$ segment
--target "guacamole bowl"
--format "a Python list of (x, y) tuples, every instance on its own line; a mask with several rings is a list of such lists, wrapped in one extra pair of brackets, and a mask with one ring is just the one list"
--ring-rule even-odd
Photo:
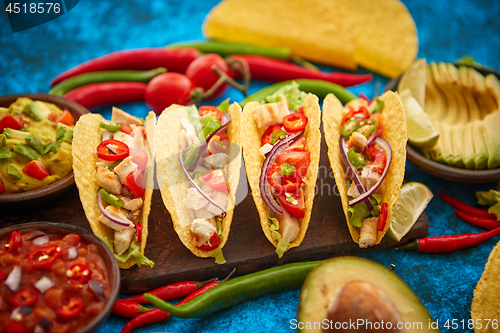
[[(61, 143), (55, 149), (45, 142), (37, 140), (30, 141), (30, 136), (43, 138), (46, 132), (44, 128), (39, 129), (39, 135), (31, 135), (27, 138), (20, 136), (31, 134), (22, 131), (9, 128), (1, 129), (3, 142), (0, 147), (5, 145), (4, 150), (9, 145), (9, 139), (19, 141), (19, 145), (24, 151), (12, 149), (15, 153), (10, 152), (12, 158), (3, 161), (14, 161), (11, 166), (7, 166), (8, 175), (3, 174), (4, 182), (19, 179), (18, 183), (28, 186), (19, 192), (15, 192), (7, 190), (0, 194), (0, 211), (21, 209), (28, 206), (34, 206), (45, 203), (57, 197), (74, 186), (74, 177), (72, 169), (67, 173), (71, 165), (71, 149), (66, 150), (60, 149)], [(16, 117), (18, 123), (23, 124), (23, 117), (37, 117), (37, 106), (44, 107), (45, 103), (51, 103), (54, 109), (69, 111), (68, 117), (74, 119), (75, 124), (80, 116), (89, 112), (85, 107), (64, 98), (41, 93), (35, 94), (20, 94), (0, 96), (0, 111), (3, 111), (21, 98), (28, 98), (33, 101), (31, 108), (23, 107), (21, 115)], [(53, 155), (50, 149), (52, 149), (60, 154), (65, 152), (70, 162), (51, 158), (52, 168), (62, 168), (65, 162), (66, 173), (62, 176), (57, 178), (49, 172), (50, 176), (41, 180), (27, 177), (28, 171), (18, 163), (18, 154), (24, 155), (27, 165), (30, 160), (35, 163), (36, 158), (25, 157), (30, 152), (44, 157), (48, 150)], [(59, 132), (60, 127), (64, 127), (64, 120), (54, 121), (57, 125), (57, 136), (61, 138), (65, 131)], [(67, 139), (62, 138), (58, 141), (66, 140), (63, 145), (71, 146), (71, 136)], [(35, 188), (31, 184), (27, 185), (31, 180), (37, 184), (42, 184)], [(58, 114), (51, 114), (51, 120)], [(28, 112), (27, 109), (33, 109), (33, 113)], [(3, 189), (8, 188), (2, 183)], [(8, 150), (3, 152), (9, 154)], [(52, 111), (46, 108), (47, 112)], [(2, 119), (6, 116), (2, 114)], [(38, 148), (34, 143), (38, 143)]]

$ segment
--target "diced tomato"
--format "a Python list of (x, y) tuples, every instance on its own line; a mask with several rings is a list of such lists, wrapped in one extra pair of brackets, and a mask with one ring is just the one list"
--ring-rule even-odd
[(287, 148), (286, 147), (285, 151), (291, 151), (293, 150), (298, 151), (302, 151), (306, 150), (307, 146), (305, 137), (302, 136), (302, 137), (297, 140)]
[(56, 122), (57, 122), (70, 126), (74, 124), (74, 118), (70, 112), (66, 110), (64, 110), (62, 114), (57, 118)]
[(348, 120), (355, 117), (358, 121), (359, 122), (366, 119), (370, 118), (370, 114), (366, 107), (360, 106), (359, 108), (355, 110), (355, 109), (350, 110), (343, 118), (341, 124), (342, 125)]
[(8, 114), (7, 113), (0, 121), (0, 133), (3, 133), (6, 128), (10, 128), (12, 129), (19, 130), (23, 127), (22, 126), (12, 115)]
[(210, 141), (208, 147), (208, 152), (210, 155), (220, 153), (226, 153), (226, 155), (229, 151), (230, 145), (229, 137), (224, 131), (223, 133), (216, 135), (213, 136)]
[(306, 125), (307, 125), (308, 119), (303, 113), (293, 113), (288, 115), (283, 118), (283, 126), (285, 130), (289, 133), (296, 133), (301, 131), (305, 129)]
[(142, 240), (142, 230), (143, 228), (141, 223), (136, 223), (136, 231), (137, 241), (140, 243)]
[(84, 306), (83, 301), (78, 297), (71, 297), (68, 303), (56, 311), (57, 315), (63, 318), (71, 318), (75, 317), (80, 314), (83, 310)]
[(6, 250), (7, 249), (6, 253), (15, 252), (23, 245), (21, 235), (19, 231), (15, 230), (11, 234), (6, 244), (5, 245)]
[(123, 132), (129, 135), (131, 134), (133, 130), (132, 129), (130, 126), (121, 126), (120, 128), (122, 132)]
[(202, 116), (203, 116), (207, 114), (211, 114), (209, 115), (215, 117), (220, 121), (221, 121), (223, 116), (222, 112), (216, 107), (214, 106), (208, 106), (204, 105), (206, 106), (200, 106), (199, 111), (199, 115)]
[(387, 223), (388, 213), (388, 203), (384, 202), (381, 206), (380, 213), (378, 219), (378, 231), (383, 231), (385, 228)]
[(200, 250), (205, 251), (209, 251), (213, 250), (218, 247), (220, 243), (220, 239), (216, 232), (214, 233), (209, 240), (210, 245), (206, 244), (204, 244), (198, 247)]
[(378, 150), (373, 146), (370, 147), (366, 149), (371, 161), (366, 164), (368, 166), (374, 168), (380, 174), (382, 174), (386, 166), (387, 160), (387, 158), (384, 151), (382, 150)]
[(261, 144), (262, 146), (266, 144), (267, 143), (273, 145), (271, 138), (272, 134), (278, 131), (282, 131), (281, 126), (277, 125), (270, 125), (263, 134), (261, 140)]
[(202, 182), (213, 190), (215, 191), (222, 192), (227, 192), (228, 190), (227, 184), (222, 174), (218, 175), (216, 175), (211, 171), (206, 171), (200, 178)]
[(137, 171), (131, 174), (125, 178), (123, 184), (126, 188), (133, 196), (135, 198), (142, 198), (144, 194), (146, 185), (142, 174), (138, 169)]
[(90, 279), (92, 275), (92, 271), (87, 265), (83, 264), (73, 264), (69, 269), (66, 274), (68, 281), (72, 284), (78, 285), (82, 285), (88, 282)]
[(298, 151), (290, 151), (284, 152), (278, 155), (276, 159), (277, 166), (283, 163), (288, 163), (294, 165), (297, 173), (302, 177), (303, 177), (307, 174), (307, 170), (310, 162), (310, 151)]
[(48, 117), (49, 120), (55, 123), (57, 123), (57, 119), (61, 116), (60, 115), (57, 111), (51, 110)]
[(20, 290), (13, 295), (12, 296), (11, 300), (12, 302), (16, 307), (21, 306), (33, 306), (37, 303), (40, 293), (40, 291), (33, 286), (29, 286)]
[(19, 323), (12, 321), (10, 322), (4, 326), (5, 333), (25, 333), (25, 330)]
[(43, 162), (35, 160), (33, 160), (24, 166), (22, 170), (25, 174), (31, 177), (41, 180), (48, 176), (52, 175), (51, 174), (47, 167), (45, 166)]
[(6, 191), (5, 187), (4, 187), (1, 176), (0, 174), (0, 194)]
[(267, 170), (266, 178), (268, 182), (275, 190), (279, 194), (286, 192), (294, 192), (298, 190), (303, 182), (302, 177), (296, 172), (288, 176), (283, 176), (280, 171), (280, 164), (274, 164)]
[(303, 218), (305, 215), (305, 208), (303, 194), (303, 190), (299, 189), (298, 191), (281, 193), (277, 196), (283, 208), (292, 215), (298, 218)]
[(148, 160), (148, 155), (146, 151), (134, 149), (130, 149), (129, 152), (129, 156), (131, 156), (131, 161), (136, 164), (138, 165), (138, 170), (143, 171), (146, 169)]

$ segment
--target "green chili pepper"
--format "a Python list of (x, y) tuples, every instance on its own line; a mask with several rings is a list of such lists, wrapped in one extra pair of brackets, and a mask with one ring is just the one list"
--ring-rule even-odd
[(145, 294), (145, 298), (154, 306), (162, 310), (167, 312), (174, 317), (183, 318), (199, 318), (208, 316), (218, 311), (227, 309), (238, 304), (264, 296), (273, 293), (300, 288), (304, 281), (307, 275), (320, 261), (314, 261), (310, 262), (306, 262), (287, 264), (242, 276), (234, 278), (221, 284), (214, 288), (209, 290), (192, 300), (182, 305), (176, 306), (148, 293)]
[(99, 192), (100, 196), (107, 202), (111, 205), (117, 207), (117, 208), (121, 208), (124, 204), (124, 203), (120, 198), (104, 189), (103, 187)]
[(121, 125), (111, 122), (107, 124), (103, 122), (100, 122), (99, 127), (103, 128), (109, 131), (115, 132), (116, 131), (121, 131)]
[(23, 143), (18, 143), (13, 149), (13, 151), (31, 160), (37, 160), (42, 156), (36, 150), (27, 145)]
[(276, 132), (271, 135), (271, 140), (273, 145), (277, 142), (285, 138), (288, 134), (287, 132), (281, 130)]
[(367, 137), (376, 130), (378, 126), (378, 122), (374, 119), (369, 118), (371, 119), (366, 119), (362, 121), (357, 129), (357, 131)]
[(94, 83), (109, 82), (127, 81), (142, 82), (146, 83), (156, 76), (166, 72), (165, 68), (162, 67), (147, 71), (125, 70), (94, 72), (78, 75), (63, 81), (52, 88), (49, 92), (50, 95), (62, 96), (72, 90), (82, 86)]
[(282, 163), (280, 166), (280, 170), (281, 174), (287, 176), (292, 175), (295, 171), (295, 167), (293, 164), (287, 163)]
[(372, 114), (373, 114), (377, 112), (381, 113), (382, 112), (384, 108), (385, 102), (379, 98), (376, 98), (375, 101), (376, 103), (370, 108), (369, 112)]
[(108, 167), (109, 170), (112, 171), (113, 171), (115, 167), (123, 161), (123, 159), (119, 159), (117, 160), (112, 162)]
[(7, 171), (8, 175), (12, 176), (13, 178), (20, 179), (22, 178), (22, 174), (14, 165), (10, 164), (7, 167)]
[[(202, 132), (202, 133), (204, 136), (202, 141), (205, 141), (206, 139), (207, 138), (218, 129), (221, 127), (221, 123), (217, 118), (209, 116), (211, 117), (209, 118), (213, 118), (214, 120), (203, 127)], [(201, 119), (204, 117), (200, 118)]]
[[(319, 99), (325, 98), (330, 93), (332, 93), (344, 104), (352, 100), (357, 98), (355, 95), (345, 88), (339, 85), (327, 81), (308, 79), (296, 79), (295, 82), (299, 84), (299, 89), (305, 92), (314, 93)], [(249, 101), (259, 101), (272, 94), (282, 87), (293, 82), (290, 80), (288, 81), (279, 82), (264, 88), (253, 94), (246, 97), (240, 104), (243, 108)]]
[(341, 129), (341, 133), (345, 138), (349, 138), (353, 132), (357, 130), (359, 127), (359, 123), (357, 119), (354, 118), (347, 121), (342, 125)]
[(357, 152), (355, 147), (353, 147), (347, 152), (347, 157), (351, 164), (356, 168), (362, 168), (367, 162), (364, 155), (360, 152)]
[(183, 163), (186, 168), (189, 168), (196, 160), (199, 153), (199, 145), (192, 143), (183, 153)]

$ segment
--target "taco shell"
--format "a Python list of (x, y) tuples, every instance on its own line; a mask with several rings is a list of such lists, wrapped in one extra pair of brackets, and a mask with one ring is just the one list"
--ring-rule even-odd
[[(92, 230), (95, 235), (102, 239), (113, 233), (113, 230), (101, 223), (98, 219), (101, 214), (96, 201), (96, 194), (99, 187), (97, 180), (97, 169), (96, 164), (99, 160), (95, 150), (101, 141), (101, 137), (104, 129), (99, 126), (100, 122), (106, 120), (99, 114), (87, 114), (80, 117), (74, 128), (73, 143), (73, 166), (75, 181), (79, 191), (80, 200), (82, 204), (85, 214)], [(154, 183), (153, 172), (154, 174), (153, 156), (149, 149), (146, 182), (147, 186), (145, 191), (140, 220), (142, 224), (141, 254), (144, 254), (148, 233), (148, 217), (150, 212)], [(148, 137), (152, 137), (151, 133), (154, 133), (155, 113), (151, 111), (146, 119), (146, 131)], [(131, 260), (129, 260), (124, 263), (117, 262), (120, 268), (128, 269), (136, 263)], [(149, 141), (146, 139), (146, 145), (150, 147)]]
[[(154, 143), (154, 148), (156, 159), (157, 181), (164, 204), (171, 216), (173, 226), (181, 241), (192, 253), (199, 257), (211, 257), (210, 251), (203, 251), (196, 247), (190, 226), (195, 217), (186, 206), (187, 192), (189, 184), (178, 159), (180, 142), (178, 137), (182, 127), (180, 122), (182, 118), (187, 118), (185, 107), (178, 105), (173, 105), (163, 111), (158, 120)], [(236, 102), (229, 106), (228, 112), (231, 117), (227, 132), (231, 145), (229, 153), (231, 161), (228, 168), (229, 199), (226, 209), (226, 216), (222, 222), (222, 237), (220, 248), (224, 246), (228, 238), (232, 220), (240, 174), (241, 162), (240, 124), (241, 120), (241, 107)]]
[[(379, 98), (384, 101), (385, 105), (382, 113), (383, 133), (382, 137), (388, 142), (391, 147), (392, 153), (392, 161), (384, 181), (385, 189), (383, 196), (383, 202), (388, 202), (388, 214), (387, 221), (390, 221), (393, 207), (398, 199), (400, 194), (405, 171), (407, 136), (405, 114), (402, 103), (398, 95), (392, 91), (388, 91)], [(348, 227), (353, 240), (357, 243), (359, 242), (359, 231), (349, 223), (348, 208), (349, 208), (347, 190), (347, 169), (342, 160), (339, 144), (341, 124), (344, 113), (342, 104), (334, 95), (330, 94), (325, 98), (323, 105), (323, 125), (325, 136), (325, 140), (328, 147), (328, 155), (335, 179), (338, 191), (340, 195)], [(376, 244), (380, 242), (391, 225), (388, 222), (384, 230), (378, 232)]]
[[(261, 133), (254, 122), (253, 112), (256, 107), (260, 105), (258, 102), (249, 102), (243, 110), (242, 129), (243, 152), (248, 181), (252, 191), (252, 195), (258, 211), (261, 225), (264, 233), (268, 240), (277, 248), (278, 242), (272, 238), (272, 233), (268, 224), (268, 218), (272, 216), (272, 212), (263, 200), (260, 192), (259, 181), (262, 166), (264, 162), (264, 156), (258, 151), (261, 147)], [(308, 122), (304, 134), (310, 153), (310, 162), (306, 177), (308, 181), (304, 185), (303, 189), (304, 193), (305, 213), (304, 218), (299, 219), (300, 227), (300, 232), (296, 239), (290, 244), (289, 249), (300, 245), (305, 236), (310, 220), (314, 198), (320, 156), (321, 134), (319, 129), (320, 125), (320, 110), (317, 97), (312, 94), (308, 94), (305, 99), (304, 109), (304, 113), (308, 118)]]

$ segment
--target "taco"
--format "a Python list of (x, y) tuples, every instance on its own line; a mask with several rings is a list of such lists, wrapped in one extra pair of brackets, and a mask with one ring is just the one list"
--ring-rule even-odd
[(258, 210), (262, 229), (267, 238), (276, 248), (276, 252), (281, 259), (285, 251), (301, 244), (307, 230), (311, 214), (319, 163), (321, 135), (319, 130), (320, 122), (320, 111), (317, 97), (300, 91), (297, 84), (293, 83), (282, 88), (262, 102), (250, 102), (244, 108), (242, 122), (242, 137), (246, 170), (254, 201)]
[(328, 95), (325, 99), (323, 106), (323, 122), (325, 137), (328, 148), (328, 155), (352, 239), (362, 248), (370, 247), (380, 242), (390, 226), (391, 212), (400, 194), (405, 170), (407, 133), (405, 115), (402, 103), (399, 97), (395, 92), (388, 91), (369, 105), (364, 99), (357, 99), (350, 102), (343, 107), (339, 100), (333, 95)]
[(241, 107), (236, 103), (230, 105), (225, 102), (218, 107), (203, 106), (198, 110), (193, 106), (173, 105), (163, 111), (158, 120), (158, 130), (155, 135), (155, 151), (157, 171), (157, 180), (163, 201), (171, 216), (173, 226), (181, 241), (192, 253), (199, 257), (214, 257), (216, 262), (220, 264), (226, 262), (221, 251), (227, 241), (232, 220), (240, 174), (241, 163), (240, 134)]
[(155, 114), (150, 112), (144, 124), (142, 120), (132, 116), (117, 108), (113, 108), (111, 122), (105, 120), (100, 114), (87, 114), (81, 117), (74, 128), (73, 149), (73, 167), (75, 179), (82, 205), (93, 232), (107, 244), (113, 251), (120, 268), (129, 268), (134, 265), (148, 264), (152, 267), (154, 263), (143, 255), (148, 235), (148, 217), (150, 212), (154, 181), (153, 174), (154, 170), (150, 144), (147, 138), (153, 136), (155, 123)]

